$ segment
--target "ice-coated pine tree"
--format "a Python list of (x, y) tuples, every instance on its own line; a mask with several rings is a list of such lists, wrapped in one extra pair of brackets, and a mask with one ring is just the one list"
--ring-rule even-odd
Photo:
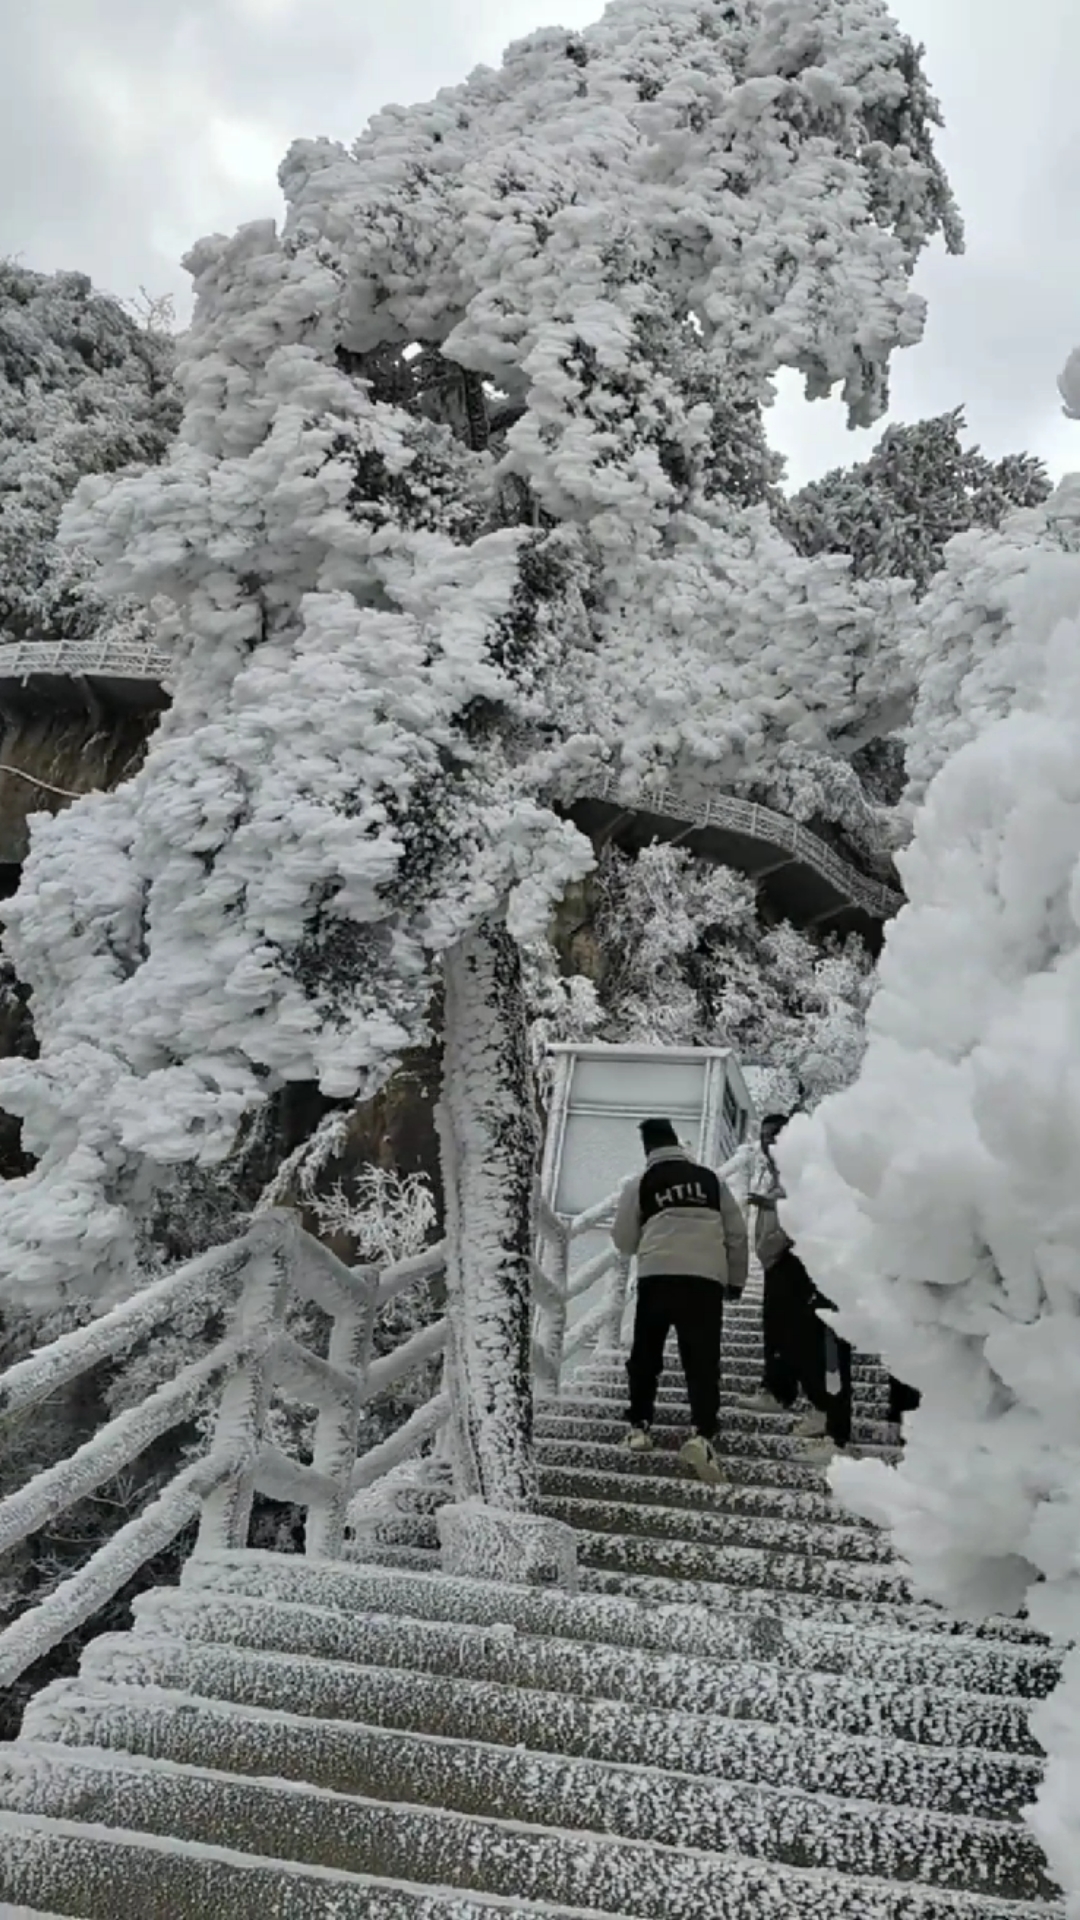
[[(1080, 1392), (1080, 1221), (1076, 1193), (1080, 1126), (1080, 476), (1070, 476), (1046, 506), (1001, 529), (957, 538), (921, 608), (927, 680), (914, 720), (920, 780), (929, 781), (901, 865), (909, 903), (889, 929), (868, 1021), (869, 1041), (859, 1080), (785, 1133), (779, 1161), (790, 1194), (786, 1219), (820, 1285), (840, 1304), (840, 1328), (924, 1392), (897, 1472), (864, 1460), (834, 1470), (835, 1491), (853, 1509), (889, 1524), (919, 1588), (968, 1618), (1027, 1607), (1033, 1624), (1066, 1643), (1080, 1643)], [(1058, 1691), (1034, 1713), (1033, 1728), (1049, 1759), (1034, 1819), (1054, 1872), (1073, 1899), (1080, 1896), (1080, 1653), (1070, 1653)], [(1077, 356), (1062, 383), (1067, 405), (1080, 398)]]
[(1052, 490), (1043, 462), (1025, 453), (990, 461), (978, 448), (963, 445), (965, 422), (962, 407), (943, 415), (913, 423), (890, 426), (866, 462), (831, 471), (798, 492), (779, 508), (780, 523), (800, 554), (848, 553), (857, 576), (883, 575), (911, 579), (921, 595), (942, 565), (945, 546), (953, 537), (974, 527), (995, 528), (1014, 509), (1040, 506)]
[[(342, 1100), (370, 1093), (430, 1029), (433, 990), (445, 965), (470, 1031), (486, 977), (489, 1015), (508, 1024), (503, 1062), (523, 1062), (516, 940), (533, 937), (592, 854), (553, 803), (613, 768), (629, 791), (674, 768), (712, 783), (735, 779), (781, 745), (817, 749), (879, 699), (909, 592), (892, 581), (854, 579), (845, 558), (802, 558), (773, 527), (766, 499), (774, 473), (760, 427), (776, 369), (798, 367), (812, 397), (840, 388), (853, 422), (870, 423), (884, 410), (891, 351), (919, 339), (924, 313), (909, 276), (934, 233), (959, 247), (959, 222), (931, 141), (937, 114), (915, 51), (878, 0), (619, 0), (583, 35), (540, 31), (430, 104), (378, 114), (354, 147), (299, 142), (281, 169), (289, 217), (200, 243), (189, 256), (198, 305), (180, 360), (183, 428), (160, 471), (82, 483), (65, 530), (118, 594), (170, 604), (175, 701), (135, 779), (40, 825), (9, 920), (10, 951), (32, 991), (41, 1057), (3, 1066), (0, 1093), (39, 1164), (0, 1195), (4, 1284), (40, 1299), (121, 1291), (136, 1278), (141, 1220), (168, 1167), (223, 1163), (245, 1121), (281, 1084), (308, 1080)], [(460, 1325), (497, 1297), (520, 1330), (529, 1130), (498, 1125), (500, 1092), (454, 1036), (444, 1113), (458, 1197)], [(467, 1362), (478, 1399), (495, 1408), (503, 1386), (482, 1369), (517, 1364), (483, 1341)], [(503, 1183), (466, 1163), (494, 1151), (504, 1159)]]

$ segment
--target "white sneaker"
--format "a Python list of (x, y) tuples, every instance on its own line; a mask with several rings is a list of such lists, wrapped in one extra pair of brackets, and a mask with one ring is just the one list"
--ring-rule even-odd
[(826, 1469), (832, 1464), (840, 1450), (831, 1438), (823, 1437), (806, 1440), (800, 1450), (800, 1459), (810, 1465)]
[(824, 1438), (827, 1433), (827, 1420), (825, 1414), (813, 1409), (796, 1423), (793, 1429), (794, 1436), (801, 1439), (816, 1440)]
[(696, 1432), (680, 1449), (680, 1459), (696, 1473), (699, 1479), (707, 1484), (718, 1485), (723, 1481), (725, 1476), (715, 1449), (711, 1442)]
[(768, 1390), (762, 1390), (754, 1394), (735, 1396), (733, 1404), (743, 1411), (768, 1414), (781, 1414), (788, 1411)]
[(629, 1430), (622, 1442), (623, 1449), (632, 1453), (645, 1453), (651, 1451), (654, 1443), (651, 1433), (646, 1427), (634, 1427)]

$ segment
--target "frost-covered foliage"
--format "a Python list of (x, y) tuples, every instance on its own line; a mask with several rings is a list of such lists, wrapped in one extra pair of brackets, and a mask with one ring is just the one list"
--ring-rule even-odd
[[(1080, 552), (1019, 545), (1013, 531), (980, 538), (985, 561), (978, 592), (998, 578), (1007, 625), (998, 647), (1003, 670), (994, 696), (969, 705), (966, 740), (932, 781), (902, 863), (909, 904), (888, 932), (862, 1073), (854, 1086), (785, 1133), (779, 1160), (790, 1196), (785, 1219), (820, 1285), (839, 1303), (841, 1329), (924, 1393), (898, 1471), (864, 1461), (836, 1471), (836, 1491), (854, 1509), (888, 1522), (921, 1590), (968, 1617), (1027, 1606), (1036, 1627), (1080, 1642), (1080, 1211), (1077, 1200), (1080, 1106)], [(1035, 1818), (1055, 1875), (1080, 1897), (1080, 1661), (1072, 1655), (1059, 1693), (1034, 1716), (1050, 1764)], [(954, 549), (936, 592), (954, 579), (959, 631), (968, 618)]]
[(873, 790), (857, 767), (840, 755), (788, 742), (763, 761), (748, 768), (732, 783), (733, 790), (813, 829), (861, 867), (887, 872), (891, 857), (892, 818), (895, 801), (883, 792), (881, 802), (871, 797)]
[(135, 605), (106, 601), (96, 592), (92, 566), (79, 550), (57, 548), (56, 535), (62, 508), (83, 476), (161, 460), (179, 422), (179, 397), (172, 383), (174, 344), (166, 331), (137, 323), (113, 298), (94, 292), (88, 279), (79, 273), (38, 274), (10, 261), (0, 261), (0, 641), (78, 639), (147, 632), (147, 615)]
[(812, 397), (840, 387), (854, 422), (884, 411), (890, 352), (919, 338), (924, 308), (908, 282), (933, 233), (960, 245), (959, 223), (930, 139), (938, 117), (915, 51), (877, 0), (617, 1), (585, 35), (538, 32), (429, 105), (380, 113), (352, 150), (317, 140), (295, 144), (281, 172), (289, 213), (284, 239), (266, 222), (193, 250), (197, 312), (180, 361), (183, 431), (160, 472), (83, 484), (64, 536), (102, 565), (113, 591), (175, 606), (175, 703), (136, 779), (40, 825), (9, 921), (12, 953), (32, 990), (43, 1055), (2, 1072), (0, 1092), (40, 1165), (2, 1196), (3, 1278), (27, 1294), (128, 1285), (137, 1245), (133, 1219), (169, 1163), (222, 1161), (243, 1118), (281, 1081), (312, 1080), (334, 1098), (373, 1092), (403, 1048), (423, 1042), (440, 958), (486, 916), (507, 911), (516, 935), (533, 936), (590, 851), (545, 800), (614, 763), (632, 784), (689, 756), (722, 778), (786, 739), (819, 747), (879, 697), (905, 589), (853, 578), (845, 558), (802, 559), (776, 533), (765, 501), (774, 475), (760, 426), (776, 368), (799, 367)]
[(779, 523), (800, 554), (849, 553), (857, 577), (890, 576), (912, 580), (921, 595), (942, 565), (945, 546), (954, 536), (974, 528), (995, 528), (1015, 509), (1039, 506), (1052, 490), (1044, 464), (1036, 457), (1020, 453), (989, 461), (978, 448), (963, 446), (964, 414), (961, 408), (915, 424), (890, 426), (866, 462), (829, 472), (784, 502), (779, 511)]
[[(769, 1072), (770, 1100), (789, 1109), (800, 1101), (810, 1105), (853, 1079), (862, 1055), (864, 1011), (870, 988), (870, 957), (858, 939), (820, 944), (785, 922), (770, 926), (760, 920), (755, 884), (728, 868), (710, 865), (677, 848), (657, 844), (632, 859), (612, 850), (603, 855), (597, 877), (596, 943), (602, 956), (601, 978), (595, 985), (576, 975), (563, 982), (567, 1008), (596, 1007), (586, 1036), (612, 1041), (733, 1046), (742, 1058)], [(549, 1012), (544, 1021), (546, 1037), (567, 1040), (584, 1036)]]
[(1072, 567), (1059, 565), (1062, 556), (1080, 552), (1080, 475), (1065, 478), (1044, 506), (1014, 513), (997, 533), (979, 530), (957, 537), (946, 549), (943, 567), (900, 636), (901, 657), (917, 694), (907, 735), (908, 805), (917, 804), (935, 774), (958, 748), (1019, 705), (1027, 704), (1041, 683), (1036, 632), (1017, 612), (1027, 607), (1030, 579), (1037, 574), (1041, 599), (1052, 595), (1054, 579), (1061, 582), (1062, 614), (1070, 612)]

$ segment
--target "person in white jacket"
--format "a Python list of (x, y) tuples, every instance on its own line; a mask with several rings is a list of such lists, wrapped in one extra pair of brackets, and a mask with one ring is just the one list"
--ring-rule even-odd
[(633, 1344), (628, 1364), (629, 1394), (627, 1447), (636, 1452), (651, 1448), (651, 1426), (667, 1337), (674, 1326), (686, 1381), (694, 1432), (680, 1455), (705, 1481), (715, 1483), (723, 1478), (715, 1445), (720, 1393), (720, 1357), (724, 1300), (741, 1296), (748, 1272), (747, 1226), (737, 1201), (715, 1171), (695, 1163), (681, 1146), (669, 1120), (646, 1119), (639, 1127), (646, 1156), (645, 1173), (627, 1184), (621, 1196), (611, 1235), (620, 1254), (637, 1259), (637, 1298)]

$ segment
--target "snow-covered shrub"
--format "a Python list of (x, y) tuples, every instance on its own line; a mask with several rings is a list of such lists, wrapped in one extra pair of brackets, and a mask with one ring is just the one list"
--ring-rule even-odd
[[(785, 1217), (812, 1272), (840, 1308), (839, 1327), (924, 1394), (898, 1470), (865, 1461), (836, 1468), (833, 1485), (845, 1504), (888, 1524), (920, 1590), (967, 1618), (1027, 1607), (1034, 1624), (1065, 1640), (1080, 1640), (1080, 968), (1080, 552), (1019, 543), (1013, 530), (976, 537), (983, 564), (971, 594), (998, 604), (1001, 671), (994, 693), (970, 700), (962, 744), (932, 780), (901, 862), (909, 903), (889, 929), (869, 1019), (869, 1043), (858, 1082), (786, 1131), (779, 1158), (789, 1195)], [(1073, 1655), (1060, 1690), (1032, 1722), (1049, 1755), (1047, 1779), (1034, 1818), (1056, 1874), (1080, 1898), (1080, 1661)], [(967, 630), (966, 576), (959, 578), (959, 542), (931, 595), (955, 581), (958, 630)], [(1076, 496), (1074, 480), (1051, 505), (1058, 514)]]

